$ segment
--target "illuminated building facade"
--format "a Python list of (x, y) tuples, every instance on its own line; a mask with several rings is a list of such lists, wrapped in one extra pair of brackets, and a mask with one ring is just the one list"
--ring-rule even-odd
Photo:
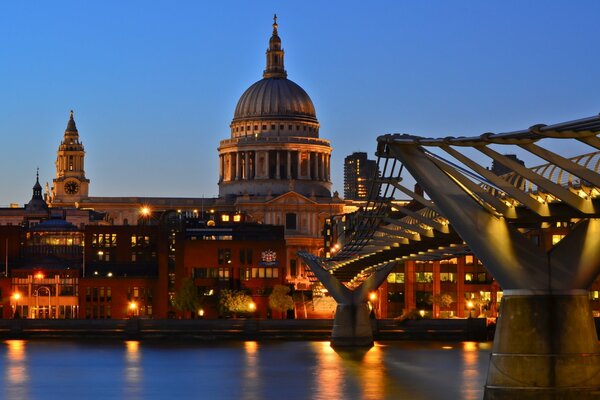
[(378, 170), (377, 162), (374, 160), (368, 160), (367, 153), (361, 152), (355, 152), (345, 158), (344, 163), (344, 198), (347, 200), (367, 200), (370, 195), (377, 196), (379, 191), (376, 190), (377, 193), (370, 194), (371, 186), (374, 182), (371, 180), (377, 176)]

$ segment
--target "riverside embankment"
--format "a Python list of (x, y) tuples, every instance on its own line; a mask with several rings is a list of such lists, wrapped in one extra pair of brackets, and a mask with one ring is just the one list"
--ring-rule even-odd
[[(249, 340), (272, 339), (301, 340), (329, 340), (334, 322), (330, 319), (293, 320), (224, 319), (216, 320), (197, 319), (193, 320), (161, 320), (132, 318), (123, 320), (64, 320), (22, 319), (0, 320), (0, 338), (104, 338), (127, 339), (156, 339), (229, 340)], [(482, 341), (488, 339), (485, 319), (418, 320), (400, 322), (390, 319), (372, 320), (376, 340), (473, 340)]]

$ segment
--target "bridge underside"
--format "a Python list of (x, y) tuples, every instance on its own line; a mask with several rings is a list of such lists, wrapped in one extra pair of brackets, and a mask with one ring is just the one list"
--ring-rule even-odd
[[(586, 291), (600, 271), (600, 141), (600, 118), (594, 117), (549, 126), (537, 125), (527, 130), (468, 138), (425, 138), (406, 135), (386, 135), (378, 138), (379, 176), (373, 179), (372, 201), (353, 217), (352, 229), (345, 233), (342, 250), (332, 258), (321, 259), (305, 254), (300, 254), (339, 304), (338, 330), (334, 330), (332, 344), (366, 345), (370, 343), (364, 309), (368, 292), (378, 286), (396, 263), (408, 260), (430, 260), (447, 258), (470, 251), (485, 265), (503, 289), (504, 293), (486, 385), (486, 399), (569, 398), (600, 398), (600, 350)], [(569, 143), (576, 142), (590, 146), (595, 152), (568, 159), (542, 146), (548, 139), (560, 140), (560, 149), (569, 149)], [(564, 224), (571, 229), (558, 244), (546, 246), (532, 240), (533, 232), (542, 236), (545, 228), (557, 223)], [(498, 147), (518, 150), (548, 163), (529, 169), (514, 159), (498, 152)], [(504, 166), (510, 172), (499, 176), (476, 162), (477, 158), (462, 153), (472, 151)], [(425, 192), (420, 194), (401, 185), (403, 171), (407, 171)], [(392, 201), (398, 191), (412, 198), (410, 205)]]

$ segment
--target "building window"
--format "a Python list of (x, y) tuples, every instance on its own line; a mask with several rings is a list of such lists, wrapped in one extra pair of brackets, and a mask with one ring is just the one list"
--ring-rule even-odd
[(219, 276), (219, 270), (216, 268), (210, 268), (202, 267), (200, 268), (193, 268), (192, 271), (192, 277), (195, 279), (211, 279), (218, 278)]
[(218, 265), (226, 265), (231, 263), (231, 249), (218, 249)]
[(289, 230), (293, 230), (297, 229), (297, 217), (295, 213), (286, 213), (286, 229)]
[(117, 243), (117, 235), (108, 233), (109, 234), (92, 234), (92, 261), (99, 261), (108, 262), (114, 260), (115, 250)]
[(140, 235), (131, 235), (131, 262), (146, 262), (151, 261), (156, 259), (157, 254), (154, 248), (153, 241), (150, 236)]
[(552, 245), (555, 245), (563, 239), (566, 235), (553, 234), (552, 237)]
[(226, 267), (219, 267), (218, 270), (218, 277), (220, 281), (228, 281), (230, 277), (230, 269)]
[(271, 125), (271, 130), (275, 130), (276, 129), (276, 125), (274, 124)]
[(431, 272), (416, 272), (416, 282), (419, 283), (429, 283), (433, 282), (433, 273)]
[(397, 272), (393, 272), (389, 274), (387, 278), (388, 283), (404, 283), (404, 273)]
[(242, 248), (239, 253), (240, 259), (240, 263), (241, 265), (252, 264), (253, 252), (252, 248)]
[(291, 259), (290, 262), (290, 275), (293, 277), (297, 276), (297, 260), (295, 259)]
[(269, 279), (278, 278), (279, 276), (279, 269), (276, 267), (256, 267), (251, 269), (252, 271), (252, 276), (250, 276), (254, 279)]
[(455, 273), (447, 272), (441, 272), (440, 275), (440, 281), (443, 282), (455, 283), (456, 281), (456, 275)]

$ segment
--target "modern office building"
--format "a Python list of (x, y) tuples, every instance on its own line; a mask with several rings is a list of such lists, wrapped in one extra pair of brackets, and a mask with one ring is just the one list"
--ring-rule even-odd
[(367, 153), (361, 152), (355, 152), (345, 158), (344, 163), (344, 199), (349, 200), (368, 200), (370, 196), (377, 197), (379, 194), (379, 185), (372, 179), (377, 176), (378, 172), (377, 162), (374, 160), (368, 160)]

